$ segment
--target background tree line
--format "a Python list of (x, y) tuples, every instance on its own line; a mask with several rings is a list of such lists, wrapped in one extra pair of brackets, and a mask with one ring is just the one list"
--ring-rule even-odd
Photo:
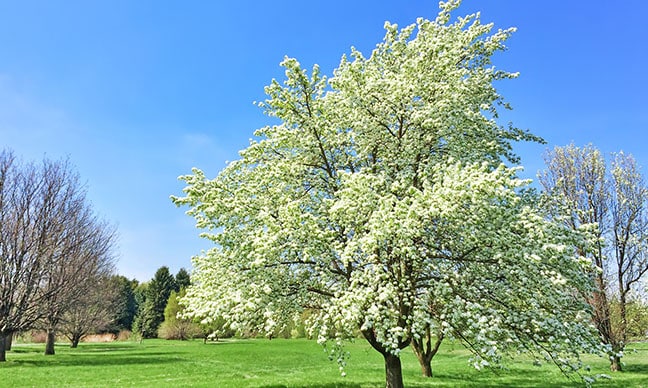
[(164, 320), (164, 311), (170, 296), (176, 297), (190, 283), (188, 271), (181, 269), (174, 278), (166, 267), (161, 267), (150, 282), (140, 283), (115, 273), (116, 228), (97, 215), (86, 196), (86, 188), (68, 160), (52, 160), (45, 158), (39, 163), (22, 161), (9, 150), (2, 150), (0, 154), (0, 361), (6, 361), (6, 351), (11, 349), (14, 335), (36, 330), (46, 333), (45, 355), (54, 355), (56, 336), (66, 336), (75, 348), (83, 337), (92, 333), (117, 333), (134, 329), (144, 337), (157, 336), (158, 328)]

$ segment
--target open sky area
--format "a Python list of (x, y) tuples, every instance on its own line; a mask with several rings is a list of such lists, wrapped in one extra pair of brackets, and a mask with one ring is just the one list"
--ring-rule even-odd
[[(0, 149), (9, 148), (25, 160), (69, 157), (87, 185), (89, 199), (98, 213), (119, 227), (118, 273), (144, 281), (150, 279), (157, 268), (166, 264), (174, 274), (180, 267), (191, 268), (190, 258), (210, 246), (199, 238), (192, 219), (170, 202), (169, 195), (182, 195), (183, 184), (176, 177), (189, 173), (194, 165), (213, 177), (247, 145), (255, 129), (272, 122), (252, 102), (264, 100), (263, 88), (273, 79), (284, 79), (279, 63), (286, 55), (297, 58), (305, 68), (317, 63), (329, 75), (352, 45), (367, 55), (384, 36), (383, 24), (387, 20), (405, 27), (418, 17), (435, 18), (439, 3), (427, 0), (200, 1), (102, 0), (92, 1), (0, 0)], [(643, 0), (603, 1), (574, 1), (466, 0), (456, 13), (457, 17), (480, 10), (484, 22), (495, 22), (495, 28), (518, 27), (508, 44), (509, 50), (494, 57), (494, 66), (521, 73), (520, 78), (495, 85), (515, 109), (502, 116), (502, 125), (509, 121), (546, 139), (547, 145), (518, 144), (516, 149), (529, 178), (542, 168), (545, 149), (559, 145), (592, 143), (607, 153), (621, 150), (633, 154), (648, 174), (648, 42), (648, 2)]]

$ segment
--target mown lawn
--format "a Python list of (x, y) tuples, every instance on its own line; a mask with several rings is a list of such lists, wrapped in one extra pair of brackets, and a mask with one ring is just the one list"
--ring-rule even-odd
[[(363, 341), (347, 346), (351, 356), (346, 369), (347, 377), (341, 377), (336, 363), (329, 361), (322, 348), (313, 341), (303, 340), (252, 340), (230, 340), (204, 344), (200, 341), (185, 341), (146, 340), (141, 344), (134, 342), (118, 342), (106, 344), (81, 344), (78, 349), (71, 349), (64, 344), (57, 346), (55, 356), (43, 356), (43, 344), (15, 344), (13, 350), (7, 353), (8, 362), (0, 364), (0, 387), (117, 387), (126, 386), (151, 387), (384, 387), (384, 374), (382, 358)], [(476, 371), (468, 363), (469, 353), (459, 345), (446, 343), (433, 362), (435, 377), (428, 379), (421, 377), (416, 359), (408, 349), (403, 356), (404, 381), (407, 387), (566, 387), (583, 386), (579, 379), (569, 381), (554, 368), (548, 366), (536, 367), (526, 360), (517, 360), (504, 371)], [(601, 381), (594, 386), (609, 387), (648, 387), (648, 343), (630, 345), (626, 355), (626, 372), (611, 374), (613, 379)], [(609, 373), (605, 359), (589, 358), (594, 373)]]

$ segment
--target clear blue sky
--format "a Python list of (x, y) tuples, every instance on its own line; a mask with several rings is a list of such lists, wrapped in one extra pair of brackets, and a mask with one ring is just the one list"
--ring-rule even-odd
[[(437, 1), (410, 0), (342, 1), (150, 1), (146, 0), (66, 1), (0, 0), (0, 148), (10, 148), (25, 159), (69, 157), (88, 186), (88, 195), (98, 213), (119, 226), (119, 273), (147, 281), (161, 265), (168, 265), (174, 274), (180, 267), (190, 268), (190, 258), (210, 245), (198, 238), (191, 219), (169, 201), (170, 194), (180, 195), (183, 186), (176, 178), (196, 166), (213, 176), (246, 145), (254, 130), (269, 122), (251, 102), (264, 99), (263, 87), (283, 74), (278, 64), (285, 55), (296, 57), (308, 67), (317, 62), (328, 75), (352, 45), (367, 53), (382, 39), (385, 19), (406, 26), (419, 17), (435, 18)], [(496, 28), (518, 27), (518, 32), (508, 41), (509, 51), (495, 57), (496, 66), (521, 73), (521, 78), (496, 85), (515, 110), (502, 118), (545, 138), (549, 146), (593, 143), (606, 152), (623, 150), (634, 154), (642, 166), (648, 167), (648, 70), (648, 3), (642, 0), (606, 1), (577, 1), (465, 0), (457, 15), (481, 10), (483, 20), (496, 22)], [(516, 148), (530, 177), (541, 167), (545, 146), (520, 145)]]

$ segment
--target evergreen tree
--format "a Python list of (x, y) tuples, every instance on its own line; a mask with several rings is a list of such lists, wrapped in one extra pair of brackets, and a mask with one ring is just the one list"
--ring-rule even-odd
[(164, 311), (171, 292), (175, 290), (176, 286), (175, 278), (170, 272), (168, 267), (162, 266), (156, 272), (153, 278), (149, 283), (145, 296), (146, 298), (143, 309), (141, 309), (143, 315), (142, 317), (147, 326), (143, 332), (145, 337), (156, 337), (158, 328), (164, 320)]
[(185, 268), (180, 268), (175, 277), (176, 287), (175, 291), (178, 293), (179, 292), (183, 289), (186, 289), (190, 284), (190, 275), (188, 272)]
[(134, 291), (138, 284), (136, 279), (131, 280), (121, 275), (116, 275), (111, 278), (111, 282), (118, 291), (118, 301), (119, 299), (118, 309), (115, 313), (115, 320), (110, 330), (116, 333), (121, 330), (132, 330), (133, 322), (137, 313), (137, 303)]

